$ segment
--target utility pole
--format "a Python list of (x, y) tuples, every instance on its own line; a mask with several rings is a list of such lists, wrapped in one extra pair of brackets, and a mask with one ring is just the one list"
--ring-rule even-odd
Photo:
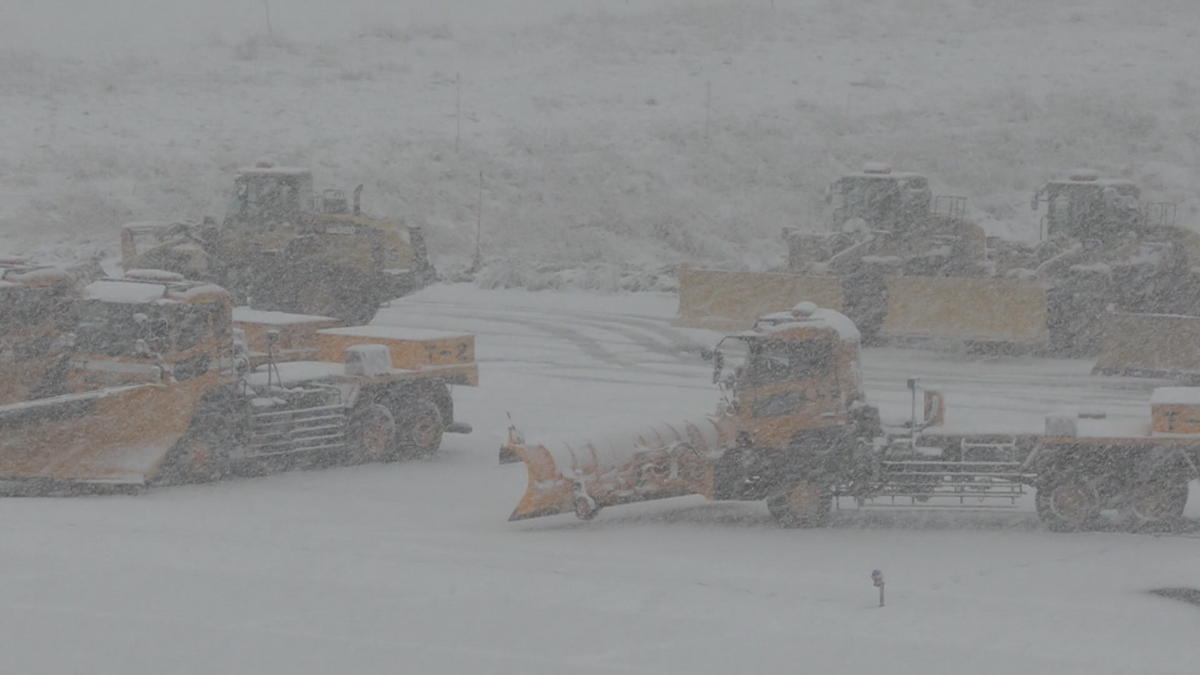
[(478, 271), (482, 265), (481, 244), (482, 201), (484, 172), (480, 169), (479, 176), (479, 180), (477, 206), (477, 220), (476, 245), (474, 258), (472, 266), (472, 271)]

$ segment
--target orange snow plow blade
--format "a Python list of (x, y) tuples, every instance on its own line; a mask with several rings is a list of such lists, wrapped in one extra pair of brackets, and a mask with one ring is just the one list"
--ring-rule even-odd
[(810, 301), (822, 307), (841, 311), (843, 301), (841, 282), (837, 277), (821, 277), (776, 273), (764, 273), (718, 270), (679, 269), (677, 273), (679, 284), (679, 303), (678, 314), (672, 324), (679, 327), (704, 328), (723, 331), (750, 329), (758, 317), (775, 312), (786, 311), (803, 301)]
[(128, 488), (142, 487), (153, 478), (165, 456), (188, 428), (197, 401), (206, 388), (201, 377), (184, 384), (144, 384), (109, 388), (0, 406), (0, 481), (7, 482), (6, 491), (33, 494), (63, 490), (71, 491), (124, 486)]
[(1102, 348), (1093, 370), (1093, 374), (1155, 377), (1200, 376), (1200, 317), (1159, 314), (1138, 314), (1111, 312), (1104, 316)]
[(1005, 342), (1041, 343), (1048, 339), (1046, 294), (1039, 281), (1028, 279), (991, 278), (987, 279), (943, 277), (898, 277), (887, 280), (887, 312), (882, 328), (883, 336), (926, 339), (933, 338)]
[(722, 454), (721, 435), (716, 421), (707, 419), (697, 423), (659, 424), (633, 434), (574, 445), (555, 445), (553, 450), (544, 445), (529, 445), (511, 428), (509, 443), (504, 447), (524, 462), (529, 475), (526, 493), (510, 517), (512, 521), (571, 512), (586, 520), (604, 506), (699, 494), (711, 498), (713, 491), (713, 461)]

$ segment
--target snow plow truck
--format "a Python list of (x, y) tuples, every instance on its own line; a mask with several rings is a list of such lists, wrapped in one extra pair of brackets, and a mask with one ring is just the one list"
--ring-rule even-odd
[[(680, 302), (676, 325), (725, 329), (746, 328), (761, 314), (783, 310), (804, 299), (845, 312), (858, 325), (866, 340), (954, 340), (985, 349), (1014, 346), (1067, 356), (1094, 356), (1101, 352), (1108, 332), (1126, 344), (1138, 321), (1109, 317), (1109, 313), (1184, 315), (1192, 319), (1172, 324), (1172, 334), (1200, 335), (1200, 278), (1200, 236), (1175, 226), (1175, 207), (1168, 203), (1140, 203), (1140, 189), (1128, 180), (1102, 179), (1094, 170), (1075, 170), (1066, 179), (1047, 182), (1032, 198), (1035, 211), (1043, 201), (1049, 208), (1040, 225), (1041, 243), (1029, 245), (986, 237), (981, 227), (964, 219), (965, 199), (933, 196), (924, 175), (892, 172), (886, 167), (870, 165), (861, 173), (844, 175), (833, 183), (828, 194), (835, 203), (831, 231), (812, 232), (789, 228), (783, 233), (789, 249), (787, 269), (776, 274), (710, 270), (679, 270)], [(1138, 370), (1126, 351), (1104, 371)], [(1200, 361), (1193, 347), (1184, 351), (1189, 363)]]
[[(70, 337), (62, 341), (69, 355), (52, 386), (63, 393), (0, 405), (0, 487), (7, 494), (67, 494), (102, 491), (136, 491), (151, 485), (211, 480), (226, 475), (253, 474), (296, 467), (388, 460), (434, 453), (446, 433), (470, 433), (471, 427), (454, 419), (451, 385), (477, 386), (473, 336), (378, 326), (331, 327), (331, 319), (266, 313), (244, 317), (242, 328), (235, 328), (229, 294), (224, 288), (161, 271), (134, 271), (129, 278), (97, 280), (84, 288), (74, 305)], [(296, 329), (317, 326), (311, 335)]]
[(946, 424), (943, 396), (910, 383), (914, 413), (909, 421), (886, 425), (863, 394), (858, 354), (860, 335), (850, 319), (837, 312), (803, 302), (791, 311), (761, 316), (752, 329), (727, 335), (713, 351), (714, 381), (722, 393), (717, 413), (694, 421), (657, 425), (636, 433), (553, 447), (529, 443), (513, 428), (503, 450), (525, 462), (529, 484), (510, 521), (571, 512), (590, 520), (602, 507), (696, 494), (715, 500), (764, 500), (777, 523), (786, 527), (819, 526), (827, 521), (835, 504), (846, 498), (857, 505), (976, 508), (989, 506), (1015, 508), (1033, 488), (1037, 514), (1053, 530), (1079, 530), (1112, 522), (1135, 528), (1169, 526), (1181, 518), (1200, 459), (1200, 389), (1172, 387), (1154, 391), (1150, 421), (1109, 420), (1101, 416), (1049, 415), (1039, 435), (959, 428)]
[(361, 212), (361, 184), (349, 199), (341, 189), (315, 194), (311, 170), (261, 164), (238, 171), (224, 220), (206, 219), (202, 222), (139, 222), (124, 224), (121, 234), (122, 263), (125, 269), (161, 269), (221, 285), (232, 294), (235, 304), (284, 312), (335, 317), (349, 324), (368, 324), (381, 304), (420, 289), (436, 278), (430, 264), (421, 229), (366, 216)]

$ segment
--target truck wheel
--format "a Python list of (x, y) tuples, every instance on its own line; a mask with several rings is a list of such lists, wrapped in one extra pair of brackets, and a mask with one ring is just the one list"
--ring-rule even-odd
[(585, 495), (578, 495), (574, 501), (574, 512), (579, 520), (584, 521), (588, 521), (594, 518), (600, 512), (600, 507), (596, 505), (594, 501)]
[(1039, 518), (1053, 531), (1078, 531), (1088, 529), (1098, 517), (1100, 512), (1100, 498), (1095, 489), (1082, 478), (1064, 478), (1037, 489), (1035, 497), (1035, 505)]
[(442, 416), (437, 406), (432, 401), (421, 399), (399, 416), (400, 420), (398, 427), (398, 443), (401, 453), (407, 457), (424, 457), (432, 455), (439, 449), (442, 439), (445, 426)]
[(1189, 494), (1188, 483), (1174, 484), (1155, 483), (1135, 488), (1124, 510), (1137, 527), (1162, 523), (1182, 518)]
[(830, 515), (832, 503), (832, 494), (829, 488), (814, 481), (800, 481), (792, 484), (785, 492), (768, 498), (767, 503), (770, 512), (780, 526), (787, 528), (820, 527), (826, 524)]
[(390, 410), (385, 406), (378, 404), (369, 404), (358, 408), (353, 412), (348, 426), (349, 444), (354, 459), (373, 462), (386, 461), (395, 458), (398, 435), (396, 422)]

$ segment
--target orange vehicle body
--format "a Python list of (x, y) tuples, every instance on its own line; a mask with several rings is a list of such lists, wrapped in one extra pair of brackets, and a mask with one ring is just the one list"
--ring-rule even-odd
[(228, 292), (215, 285), (187, 281), (171, 273), (144, 271), (132, 278), (99, 280), (85, 287), (73, 303), (73, 332), (57, 384), (61, 394), (0, 405), (0, 482), (8, 493), (51, 494), (108, 489), (139, 490), (151, 484), (205, 480), (233, 473), (256, 472), (305, 465), (387, 460), (436, 452), (444, 432), (470, 433), (470, 426), (454, 420), (451, 385), (477, 386), (478, 376), (472, 353), (450, 365), (396, 367), (389, 346), (415, 351), (418, 347), (405, 344), (404, 330), (377, 329), (379, 340), (367, 337), (345, 347), (336, 360), (321, 360), (316, 354), (317, 336), (294, 336), (299, 342), (315, 345), (311, 350), (279, 355), (272, 332), (257, 365), (241, 330), (234, 326)]

